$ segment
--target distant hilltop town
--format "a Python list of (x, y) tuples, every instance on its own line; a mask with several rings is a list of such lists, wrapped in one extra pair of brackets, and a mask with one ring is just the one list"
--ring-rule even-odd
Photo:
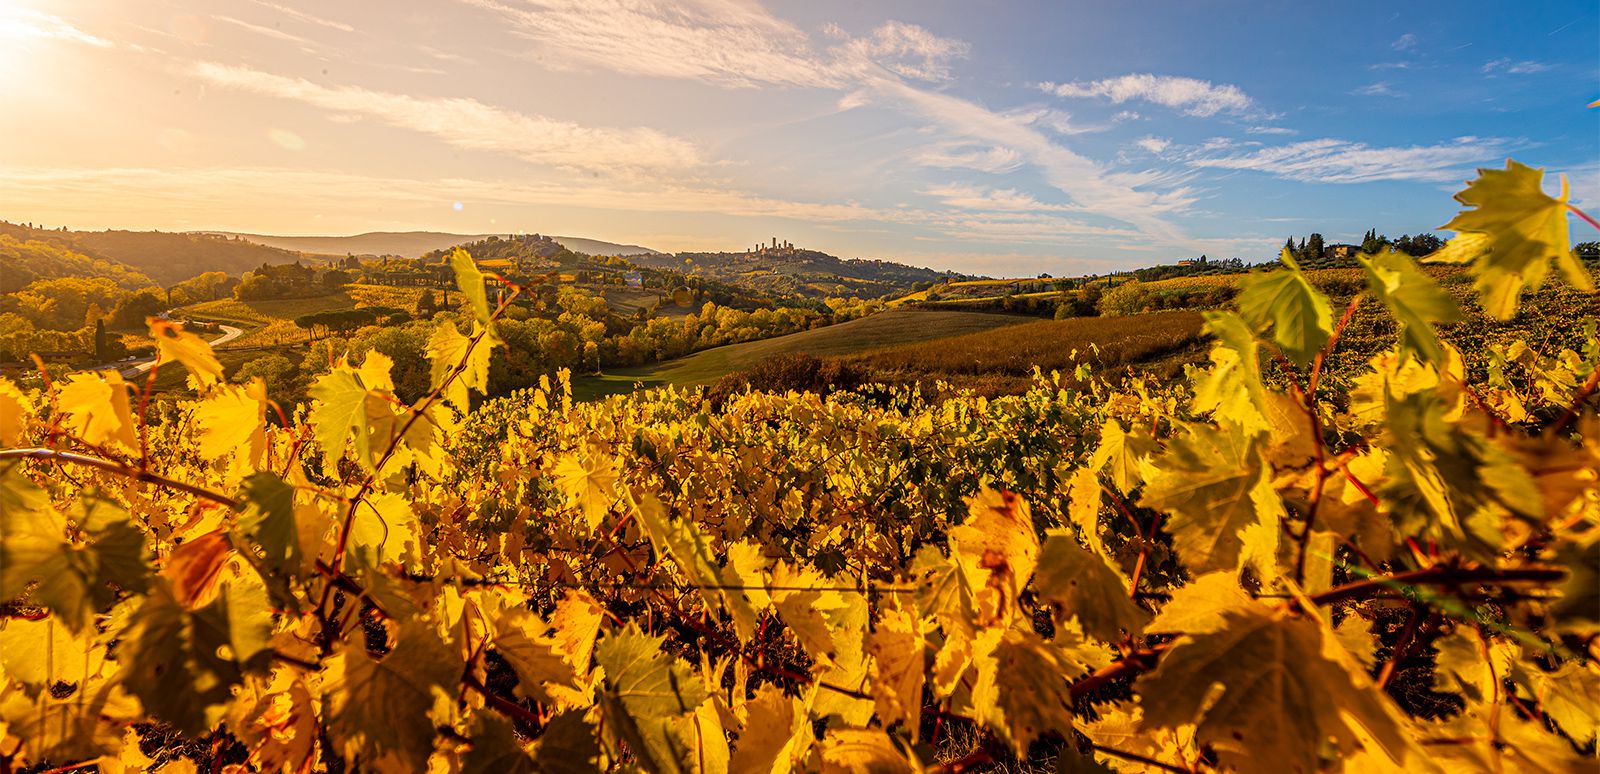
[(793, 253), (795, 249), (792, 243), (786, 240), (781, 242), (774, 236), (769, 244), (758, 243), (747, 253), (753, 255), (763, 255), (779, 253)]

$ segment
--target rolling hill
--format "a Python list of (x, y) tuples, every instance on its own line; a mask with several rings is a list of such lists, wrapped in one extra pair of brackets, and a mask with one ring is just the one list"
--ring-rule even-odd
[(832, 296), (843, 297), (879, 298), (904, 294), (916, 288), (952, 277), (963, 279), (963, 275), (887, 261), (864, 259), (842, 259), (819, 251), (789, 247), (779, 247), (741, 252), (685, 253), (646, 256), (634, 259), (636, 263), (654, 268), (665, 268), (746, 287), (775, 295), (795, 295), (816, 298)]
[[(205, 232), (242, 239), (257, 244), (315, 254), (338, 255), (396, 255), (413, 259), (427, 253), (495, 236), (508, 237), (509, 234), (480, 234), (472, 235), (425, 231), (372, 232), (349, 236), (282, 236), (227, 232)], [(579, 237), (551, 236), (556, 241), (571, 251), (593, 255), (617, 255), (658, 254), (653, 249), (637, 245), (615, 243)]]
[(914, 311), (894, 310), (834, 325), (774, 338), (708, 349), (682, 358), (637, 368), (615, 370), (602, 376), (574, 378), (574, 394), (583, 400), (632, 391), (636, 382), (647, 388), (669, 384), (680, 386), (707, 384), (725, 375), (746, 369), (769, 356), (802, 353), (818, 356), (845, 356), (880, 348), (995, 330), (999, 328), (1031, 322), (1031, 318), (1009, 315), (964, 312)]
[(119, 264), (164, 286), (169, 286), (208, 271), (221, 271), (236, 276), (261, 265), (290, 263), (307, 258), (300, 253), (218, 235), (151, 231), (72, 231), (37, 229), (10, 223), (0, 223), (0, 231), (21, 242), (34, 241), (56, 246), (91, 259)]

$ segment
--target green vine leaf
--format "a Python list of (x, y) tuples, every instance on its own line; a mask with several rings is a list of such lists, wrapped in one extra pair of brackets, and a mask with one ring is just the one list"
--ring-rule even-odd
[(1237, 301), (1240, 315), (1257, 331), (1269, 330), (1280, 350), (1298, 365), (1307, 366), (1330, 339), (1333, 329), (1332, 311), (1326, 296), (1308, 281), (1290, 253), (1286, 248), (1280, 257), (1285, 268), (1273, 271), (1252, 273), (1244, 278)]
[(1472, 261), (1482, 304), (1487, 314), (1498, 319), (1509, 319), (1515, 312), (1522, 290), (1541, 287), (1553, 258), (1573, 285), (1590, 293), (1595, 289), (1588, 271), (1572, 251), (1567, 218), (1568, 185), (1563, 175), (1561, 196), (1552, 198), (1542, 190), (1544, 169), (1529, 167), (1508, 158), (1504, 170), (1484, 168), (1455, 198), (1468, 207), (1441, 228), (1457, 231), (1459, 235), (1432, 257), (1436, 260), (1458, 262)]

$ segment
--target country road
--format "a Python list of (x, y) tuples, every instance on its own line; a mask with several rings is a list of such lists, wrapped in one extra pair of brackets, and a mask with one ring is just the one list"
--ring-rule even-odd
[[(153, 357), (138, 362), (122, 370), (121, 373), (124, 378), (134, 378), (144, 375), (155, 366), (156, 362)], [(221, 336), (208, 342), (213, 348), (229, 342), (239, 337), (244, 332), (241, 328), (225, 325), (219, 325), (223, 332)], [(119, 366), (125, 364), (110, 364)]]

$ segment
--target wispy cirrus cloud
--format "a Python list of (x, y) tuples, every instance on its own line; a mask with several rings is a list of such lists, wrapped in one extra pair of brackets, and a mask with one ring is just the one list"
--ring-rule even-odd
[(942, 143), (923, 149), (914, 156), (915, 161), (924, 166), (942, 169), (964, 169), (993, 174), (1002, 174), (1020, 169), (1026, 163), (1021, 153), (1006, 147), (981, 146), (963, 142), (953, 143)]
[(203, 62), (192, 64), (191, 73), (211, 85), (301, 102), (347, 117), (367, 117), (432, 136), (457, 147), (504, 153), (529, 162), (573, 169), (614, 171), (637, 170), (681, 170), (701, 164), (700, 153), (691, 142), (648, 128), (593, 128), (545, 117), (508, 111), (466, 98), (423, 98), (346, 86), (324, 86), (304, 79), (287, 77), (240, 66)]
[(211, 18), (232, 25), (251, 32), (283, 41), (309, 45), (313, 42), (304, 37), (292, 34), (273, 27), (268, 27), (225, 15), (216, 15)]
[(1466, 136), (1447, 143), (1401, 147), (1374, 147), (1363, 143), (1337, 139), (1321, 139), (1222, 155), (1199, 150), (1186, 160), (1189, 165), (1198, 168), (1253, 170), (1292, 180), (1325, 183), (1361, 183), (1379, 181), (1451, 182), (1463, 179), (1472, 167), (1504, 155), (1513, 145), (1509, 140)]
[(1389, 81), (1379, 81), (1359, 87), (1351, 91), (1351, 94), (1358, 96), (1376, 96), (1399, 97), (1407, 96), (1403, 92), (1397, 91)]
[(109, 40), (87, 33), (60, 17), (26, 8), (0, 8), (0, 40), (57, 39), (85, 44), (99, 48), (111, 48), (114, 44)]
[(1150, 153), (1159, 155), (1167, 149), (1172, 143), (1169, 139), (1150, 136), (1146, 136), (1135, 141), (1135, 145), (1144, 150)]
[(1047, 184), (1071, 197), (1076, 210), (1138, 225), (1150, 239), (1178, 239), (1181, 233), (1163, 216), (1183, 210), (1192, 200), (1143, 186), (1131, 177), (1113, 175), (1105, 166), (1055, 142), (1037, 128), (971, 101), (940, 92), (917, 89), (897, 80), (877, 79), (871, 86), (884, 100), (937, 122), (945, 132), (1016, 153), (1034, 167)]
[(1185, 77), (1146, 74), (1126, 75), (1087, 82), (1056, 83), (1044, 82), (1038, 85), (1042, 91), (1063, 98), (1106, 98), (1118, 104), (1136, 100), (1148, 102), (1179, 110), (1196, 117), (1208, 117), (1224, 111), (1237, 113), (1247, 111), (1253, 102), (1238, 86)]
[(1004, 111), (1002, 115), (1028, 125), (1046, 129), (1055, 134), (1067, 136), (1087, 134), (1109, 131), (1125, 121), (1137, 118), (1137, 114), (1124, 111), (1105, 122), (1086, 124), (1079, 123), (1068, 113), (1053, 108), (1029, 106)]
[(1510, 74), (1517, 75), (1534, 74), (1554, 69), (1552, 65), (1530, 60), (1515, 61), (1509, 58), (1500, 58), (1485, 63), (1479, 70), (1485, 74)]
[[(1161, 216), (1182, 207), (1186, 199), (1131, 186), (1111, 176), (1106, 168), (1051, 138), (1076, 128), (1061, 119), (1065, 114), (1027, 112), (1007, 113), (916, 83), (948, 79), (950, 62), (968, 54), (967, 44), (935, 35), (921, 27), (890, 21), (857, 38), (832, 24), (821, 31), (837, 44), (815, 47), (807, 33), (750, 0), (525, 0), (460, 0), (509, 18), (516, 33), (541, 49), (546, 63), (567, 61), (628, 74), (686, 79), (734, 88), (774, 85), (847, 90), (841, 108), (859, 107), (869, 101), (908, 112), (932, 123), (946, 138), (914, 157), (926, 166), (1000, 173), (1031, 165), (1055, 188), (1069, 195), (1082, 212), (1138, 223), (1152, 233), (1172, 237), (1178, 231)], [(1207, 85), (1207, 96), (1181, 93), (1189, 79), (1166, 79), (1144, 96), (1205, 114), (1250, 104), (1237, 87)]]
[(499, 14), (511, 22), (513, 33), (551, 55), (544, 62), (555, 67), (567, 62), (636, 75), (699, 80), (732, 87), (771, 85), (838, 87), (841, 74), (825, 62), (810, 45), (808, 35), (793, 24), (773, 16), (755, 3), (735, 0), (527, 0), (513, 4), (496, 0), (461, 0), (467, 4)]
[(255, 4), (275, 11), (281, 14), (301, 22), (349, 33), (355, 32), (355, 28), (347, 24), (327, 19), (295, 8), (264, 0), (252, 0)]
[(1390, 48), (1396, 51), (1406, 51), (1414, 49), (1418, 45), (1419, 39), (1415, 34), (1407, 32), (1401, 35), (1390, 44)]
[(1070, 210), (1067, 206), (1042, 202), (1032, 195), (1012, 188), (999, 189), (962, 183), (954, 183), (928, 187), (921, 192), (937, 199), (947, 206), (956, 208), (1000, 212), (1058, 212)]
[(942, 81), (950, 79), (950, 65), (953, 60), (967, 56), (971, 47), (963, 41), (940, 37), (919, 26), (896, 21), (890, 21), (881, 25), (865, 36), (853, 38), (833, 24), (824, 31), (834, 37), (848, 39), (844, 48), (856, 59), (875, 63), (903, 77), (926, 81)]

